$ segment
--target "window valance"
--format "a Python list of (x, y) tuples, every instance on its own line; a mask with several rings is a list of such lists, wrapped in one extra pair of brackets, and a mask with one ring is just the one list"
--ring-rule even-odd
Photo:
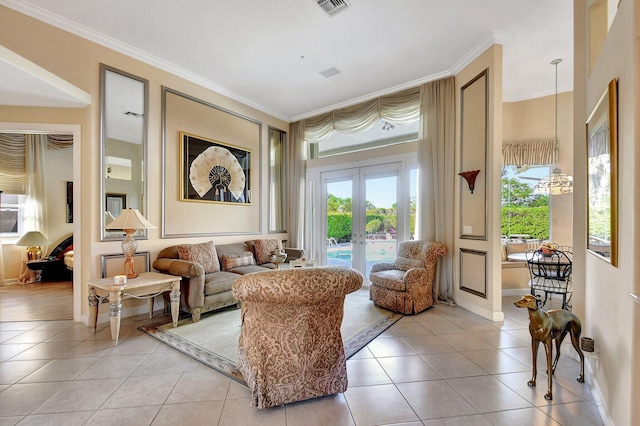
[[(0, 133), (0, 189), (6, 193), (17, 194), (25, 194), (26, 176), (25, 166), (26, 160), (26, 134)], [(73, 147), (73, 135), (61, 135), (47, 134), (47, 149), (69, 149)]]
[(420, 119), (420, 88), (416, 87), (366, 101), (359, 104), (325, 113), (305, 120), (305, 140), (311, 142), (318, 142), (329, 136), (334, 130), (342, 133), (351, 134), (366, 130), (373, 126), (379, 119), (383, 119), (393, 124), (410, 124)]
[(538, 165), (557, 164), (558, 160), (558, 149), (556, 140), (534, 140), (532, 141), (507, 141), (503, 142), (502, 151), (502, 165), (513, 165), (517, 166), (528, 165)]

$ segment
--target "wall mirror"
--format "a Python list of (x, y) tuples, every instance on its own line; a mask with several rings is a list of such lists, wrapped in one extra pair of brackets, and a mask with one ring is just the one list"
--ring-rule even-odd
[[(124, 231), (103, 229), (109, 222), (116, 218), (122, 209), (127, 208), (137, 209), (146, 217), (148, 213), (146, 174), (148, 112), (148, 81), (106, 65), (100, 64), (101, 106), (101, 206), (100, 233), (102, 241), (123, 239)], [(135, 238), (146, 238), (146, 230), (137, 230)]]
[(588, 192), (587, 207), (588, 251), (617, 267), (618, 245), (617, 218), (618, 214), (617, 125), (617, 80), (613, 79), (609, 84), (607, 89), (598, 102), (587, 122), (587, 188)]
[(286, 232), (287, 216), (287, 196), (286, 187), (287, 183), (286, 172), (286, 132), (270, 127), (268, 128), (269, 135), (269, 233), (279, 233)]

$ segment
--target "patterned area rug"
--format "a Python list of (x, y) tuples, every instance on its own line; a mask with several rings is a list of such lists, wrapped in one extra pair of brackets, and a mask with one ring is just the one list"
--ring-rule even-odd
[[(181, 318), (176, 329), (169, 321), (143, 326), (138, 329), (208, 366), (244, 384), (243, 380), (236, 370), (236, 362), (237, 346), (240, 333), (240, 309), (233, 308), (221, 310), (204, 315), (198, 323), (193, 323), (190, 314)], [(376, 306), (368, 298), (368, 287), (364, 287), (359, 290), (346, 296), (345, 301), (345, 312), (341, 329), (347, 359), (353, 355), (402, 317), (402, 314), (392, 312)]]

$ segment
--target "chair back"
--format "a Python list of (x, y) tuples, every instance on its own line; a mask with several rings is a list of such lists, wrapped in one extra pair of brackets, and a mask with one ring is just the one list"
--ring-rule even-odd
[(446, 246), (440, 243), (434, 241), (420, 240), (410, 240), (399, 243), (398, 248), (397, 256), (394, 262), (396, 269), (407, 271), (412, 268), (417, 268), (426, 267), (431, 263), (435, 264), (438, 256), (443, 256), (447, 254)]

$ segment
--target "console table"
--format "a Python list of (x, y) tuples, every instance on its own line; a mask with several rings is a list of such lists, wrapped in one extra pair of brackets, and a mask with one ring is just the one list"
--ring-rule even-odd
[(93, 325), (95, 333), (97, 326), (98, 304), (108, 301), (110, 305), (110, 324), (112, 339), (117, 346), (119, 336), (122, 300), (127, 298), (148, 299), (150, 319), (153, 309), (153, 298), (166, 291), (170, 291), (171, 314), (173, 326), (177, 327), (180, 298), (180, 277), (154, 272), (143, 272), (136, 278), (127, 280), (126, 284), (120, 285), (114, 284), (112, 277), (88, 282), (89, 290), (90, 321)]

